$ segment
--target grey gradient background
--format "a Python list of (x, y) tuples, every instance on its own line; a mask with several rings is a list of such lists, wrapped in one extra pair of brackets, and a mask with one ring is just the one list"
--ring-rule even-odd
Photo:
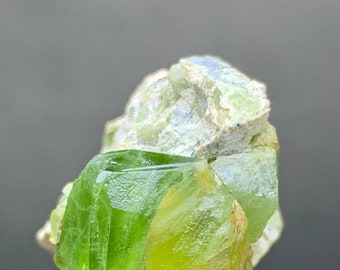
[(133, 0), (127, 1), (99, 0), (0, 0), (0, 229), (0, 269), (55, 269), (50, 255), (35, 245), (34, 232), (43, 224), (56, 200), (64, 183), (75, 178), (90, 158), (98, 152), (105, 121), (120, 115), (130, 93), (146, 74), (162, 67), (167, 67), (180, 57), (195, 54), (209, 53), (218, 55), (248, 74), (266, 83), (272, 104), (271, 122), (277, 127), (281, 142), (280, 157), (280, 184), (281, 204), (286, 223), (282, 239), (256, 269), (339, 269), (340, 231), (339, 217), (340, 139), (340, 1), (292, 0), (226, 1)]

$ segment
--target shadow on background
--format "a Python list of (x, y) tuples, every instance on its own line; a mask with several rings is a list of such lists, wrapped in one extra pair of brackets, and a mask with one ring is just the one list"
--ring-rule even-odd
[(149, 0), (145, 1), (73, 0), (0, 0), (0, 167), (1, 177), (0, 200), (0, 257), (1, 269), (55, 269), (51, 257), (35, 245), (34, 233), (45, 221), (54, 205), (64, 183), (75, 178), (90, 158), (98, 152), (105, 121), (120, 115), (130, 93), (146, 74), (162, 67), (167, 67), (183, 56), (206, 53), (218, 55), (248, 74), (267, 83), (272, 106), (271, 122), (277, 127), (281, 142), (280, 161), (280, 182), (281, 204), (286, 223), (283, 238), (257, 268), (260, 269), (337, 269), (339, 241), (340, 112), (339, 99), (340, 51), (340, 1), (316, 1), (312, 0), (256, 1), (171, 1)]

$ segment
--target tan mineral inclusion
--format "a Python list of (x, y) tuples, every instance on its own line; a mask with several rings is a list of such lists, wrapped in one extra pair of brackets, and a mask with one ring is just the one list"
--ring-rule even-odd
[[(132, 95), (122, 116), (106, 123), (101, 152), (106, 152), (123, 149), (133, 149), (207, 159), (210, 165), (216, 173), (222, 175), (227, 173), (237, 175), (242, 179), (251, 177), (251, 181), (246, 182), (254, 192), (259, 192), (258, 197), (269, 197), (273, 194), (265, 194), (266, 188), (259, 189), (256, 183), (257, 179), (268, 177), (268, 185), (277, 185), (277, 168), (276, 157), (278, 149), (278, 142), (275, 129), (268, 121), (270, 109), (270, 103), (267, 97), (265, 85), (248, 77), (221, 59), (211, 56), (194, 56), (182, 59), (168, 70), (162, 69), (146, 77)], [(266, 218), (267, 224), (264, 229), (262, 235), (251, 235), (252, 227), (261, 226), (250, 218), (248, 222), (249, 237), (253, 251), (252, 263), (254, 267), (279, 238), (284, 224), (277, 203), (273, 208), (271, 219)], [(54, 248), (47, 241), (50, 234), (50, 226), (48, 222), (37, 234), (38, 241), (46, 248)], [(64, 202), (57, 211), (58, 217), (62, 218), (66, 203), (64, 195)], [(225, 170), (225, 164), (230, 164), (230, 170)], [(231, 185), (240, 185), (229, 180)], [(233, 179), (227, 175), (223, 175), (227, 179)], [(269, 176), (265, 175), (267, 169)], [(52, 240), (56, 244), (56, 239)]]

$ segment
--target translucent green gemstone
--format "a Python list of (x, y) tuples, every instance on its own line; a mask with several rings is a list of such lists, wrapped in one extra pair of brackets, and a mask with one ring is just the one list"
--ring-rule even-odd
[(133, 150), (124, 150), (99, 155), (92, 159), (74, 183), (68, 201), (62, 225), (62, 231), (55, 256), (55, 262), (62, 269), (222, 269), (231, 269), (234, 265), (250, 270), (252, 253), (249, 241), (245, 237), (247, 226), (245, 214), (221, 180), (210, 168), (205, 160)]

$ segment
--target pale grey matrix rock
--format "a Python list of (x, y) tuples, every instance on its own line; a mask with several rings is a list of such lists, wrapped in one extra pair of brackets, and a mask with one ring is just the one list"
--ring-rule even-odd
[(182, 59), (168, 70), (160, 70), (146, 77), (142, 83), (138, 86), (127, 105), (123, 116), (108, 123), (106, 127), (103, 151), (122, 149), (139, 149), (188, 156), (196, 156), (208, 158), (240, 152), (247, 147), (252, 137), (260, 132), (266, 124), (270, 108), (270, 103), (266, 96), (266, 90), (263, 84), (249, 78), (222, 60), (208, 56), (194, 56)]

